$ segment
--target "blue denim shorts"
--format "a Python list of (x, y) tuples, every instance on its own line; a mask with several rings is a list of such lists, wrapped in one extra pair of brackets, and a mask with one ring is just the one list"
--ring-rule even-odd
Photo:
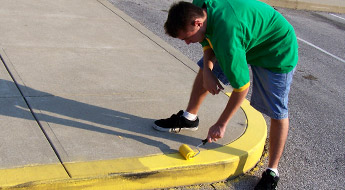
[[(220, 81), (225, 85), (230, 85), (230, 83), (225, 75), (221, 69), (219, 64), (218, 63), (217, 61), (214, 66), (212, 72), (213, 70), (213, 73), (218, 79)], [(196, 63), (198, 64), (200, 68), (203, 68), (203, 57)]]
[[(288, 117), (288, 97), (293, 76), (295, 69), (288, 73), (275, 73), (267, 69), (261, 67), (255, 66), (250, 66), (253, 74), (253, 80), (251, 100), (251, 106), (260, 112), (274, 119), (283, 119)], [(218, 79), (225, 85), (231, 85), (221, 69), (218, 63), (216, 63), (213, 68), (213, 72)], [(203, 69), (203, 57), (197, 64)]]

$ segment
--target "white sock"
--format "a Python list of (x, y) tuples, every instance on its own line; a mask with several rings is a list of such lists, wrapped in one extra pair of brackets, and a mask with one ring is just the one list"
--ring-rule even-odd
[(275, 172), (276, 176), (279, 176), (279, 172), (278, 172), (277, 168), (266, 168), (269, 169), (274, 172)]
[(190, 112), (184, 111), (183, 116), (187, 119), (191, 121), (195, 121), (197, 119), (197, 115), (189, 113)]

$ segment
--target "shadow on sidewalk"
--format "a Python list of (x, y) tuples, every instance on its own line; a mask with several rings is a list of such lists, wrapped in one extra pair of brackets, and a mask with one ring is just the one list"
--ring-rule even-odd
[[(71, 127), (84, 130), (111, 135), (119, 137), (131, 139), (150, 146), (159, 148), (164, 154), (175, 153), (179, 150), (171, 149), (169, 145), (164, 143), (161, 139), (165, 139), (183, 144), (187, 144), (193, 147), (200, 143), (201, 139), (190, 136), (180, 133), (177, 134), (173, 133), (160, 132), (153, 129), (152, 126), (154, 119), (150, 118), (145, 118), (89, 104), (57, 96), (30, 88), (26, 86), (18, 85), (21, 91), (29, 94), (40, 95), (38, 96), (26, 96), (24, 97), (34, 111), (34, 114), (38, 119), (40, 123), (47, 122), (50, 129), (55, 130), (53, 126), (48, 124), (51, 123), (57, 124), (63, 126), (57, 130), (61, 130), (66, 127)], [(5, 116), (14, 117), (28, 115), (19, 112), (31, 112), (26, 106), (24, 107), (20, 104), (12, 106), (15, 111), (8, 112), (6, 109), (0, 109), (0, 114)], [(14, 82), (0, 79), (0, 87), (9, 88), (15, 84)], [(205, 149), (213, 149), (224, 145), (215, 143), (208, 143)], [(243, 150), (232, 150), (233, 155), (243, 155)], [(244, 158), (239, 165), (244, 165), (246, 158)], [(66, 130), (63, 135), (68, 135), (70, 131)], [(33, 120), (33, 117), (23, 118), (24, 119)], [(14, 98), (24, 98), (20, 96)], [(42, 130), (47, 130), (44, 126)], [(205, 133), (200, 135), (204, 137)], [(118, 99), (111, 101), (119, 101)], [(238, 167), (238, 171), (242, 170)]]

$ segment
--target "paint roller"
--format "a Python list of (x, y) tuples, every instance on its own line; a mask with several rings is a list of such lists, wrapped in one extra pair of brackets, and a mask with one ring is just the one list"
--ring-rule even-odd
[(192, 150), (188, 145), (184, 144), (182, 144), (179, 148), (179, 153), (187, 160), (189, 160), (197, 156), (200, 152), (199, 148), (201, 145), (205, 145), (207, 143), (207, 139), (201, 141), (203, 142), (197, 146), (196, 145), (196, 149), (199, 151), (197, 153)]

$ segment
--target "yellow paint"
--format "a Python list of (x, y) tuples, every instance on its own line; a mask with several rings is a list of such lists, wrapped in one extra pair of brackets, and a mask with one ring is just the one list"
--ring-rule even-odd
[(28, 183), (34, 181), (48, 181), (62, 179), (68, 179), (69, 177), (68, 175), (61, 164), (52, 164), (48, 165), (44, 165), (28, 166), (20, 168), (5, 169), (1, 169), (0, 172), (0, 190), (2, 186), (3, 187), (10, 186), (15, 186), (19, 184), (23, 184)]
[[(49, 189), (144, 189), (161, 188), (214, 182), (223, 180), (231, 176), (235, 176), (245, 172), (253, 168), (260, 158), (262, 154), (266, 138), (267, 129), (265, 121), (262, 115), (249, 105), (249, 103), (246, 99), (241, 106), (247, 117), (247, 129), (243, 135), (235, 141), (225, 146), (210, 150), (205, 150), (199, 155), (191, 160), (187, 161), (179, 153), (171, 154), (163, 154), (140, 157), (127, 158), (112, 160), (69, 163), (64, 164), (71, 175), (72, 179), (68, 178), (67, 174), (62, 172), (62, 166), (56, 165), (47, 165), (5, 170), (0, 170), (0, 187), (9, 187), (28, 182), (33, 182), (29, 184), (30, 190)], [(24, 186), (18, 189), (28, 189)], [(15, 176), (18, 178), (9, 179)]]
[(179, 153), (187, 160), (189, 160), (193, 158), (196, 154), (188, 145), (184, 144), (182, 145), (181, 145), (179, 149)]

